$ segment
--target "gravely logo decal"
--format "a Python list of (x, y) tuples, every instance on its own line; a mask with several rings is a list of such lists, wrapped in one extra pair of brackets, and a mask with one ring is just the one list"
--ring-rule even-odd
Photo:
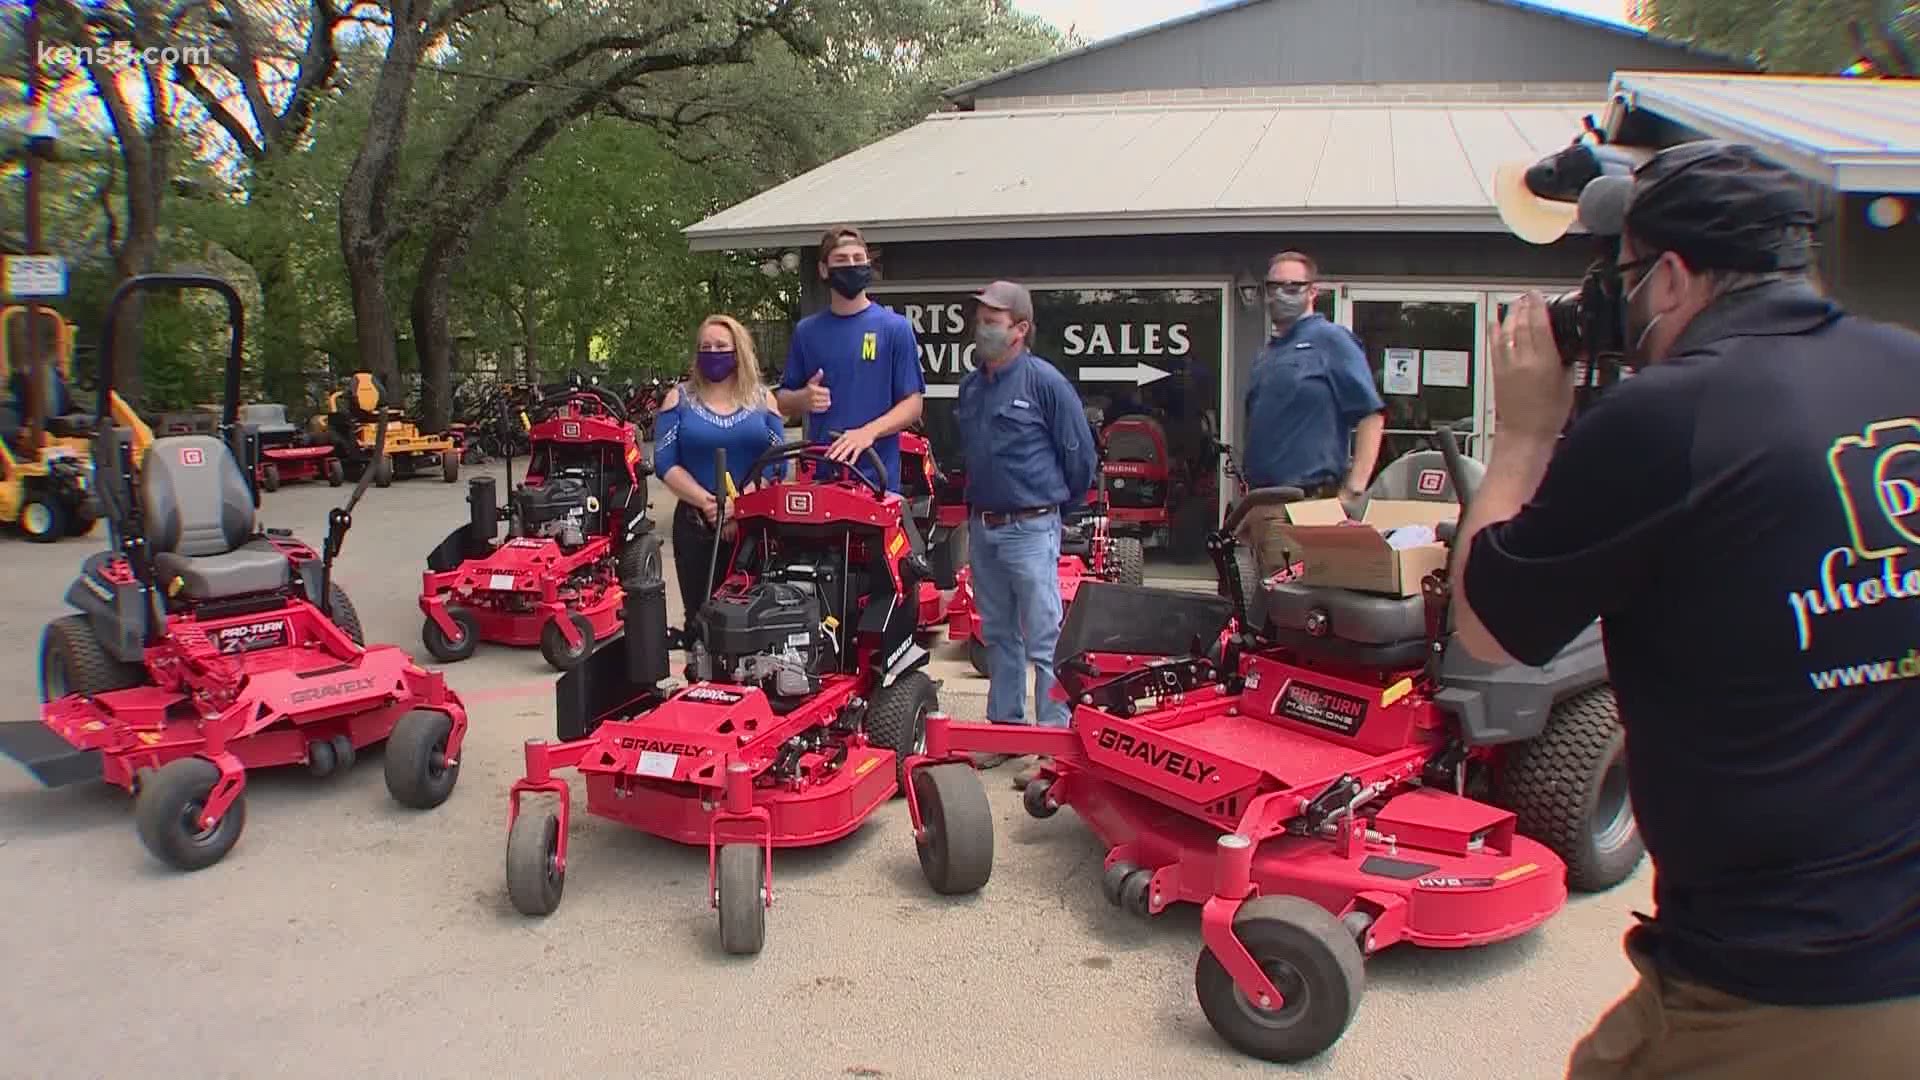
[(636, 750), (645, 753), (656, 753), (678, 755), (698, 755), (702, 753), (702, 747), (691, 744), (636, 737), (624, 737), (619, 740), (619, 744), (623, 749)]
[(744, 694), (738, 692), (709, 687), (695, 687), (686, 691), (682, 696), (685, 700), (729, 705), (737, 703), (744, 699)]
[(1136, 758), (1191, 783), (1202, 783), (1217, 773), (1217, 767), (1194, 758), (1184, 753), (1160, 746), (1143, 738), (1109, 728), (1104, 728), (1096, 734), (1096, 743), (1103, 749), (1114, 751), (1125, 757)]
[(365, 677), (299, 690), (290, 695), (289, 702), (294, 706), (318, 700), (348, 696), (372, 688), (379, 681), (374, 677)]

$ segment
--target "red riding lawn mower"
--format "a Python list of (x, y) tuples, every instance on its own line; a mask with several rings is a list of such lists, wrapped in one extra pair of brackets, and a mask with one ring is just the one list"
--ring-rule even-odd
[[(1340, 1038), (1360, 1002), (1365, 956), (1400, 942), (1435, 948), (1473, 947), (1520, 935), (1556, 914), (1572, 888), (1605, 889), (1630, 875), (1643, 854), (1626, 797), (1624, 749), (1597, 631), (1591, 628), (1546, 668), (1494, 667), (1473, 660), (1451, 642), (1445, 570), (1430, 574), (1420, 595), (1399, 598), (1278, 581), (1265, 585), (1253, 617), (1233, 569), (1234, 531), (1251, 509), (1299, 499), (1293, 488), (1253, 491), (1208, 541), (1225, 598), (1094, 583), (1082, 589), (1060, 636), (1058, 678), (1075, 707), (1068, 730), (928, 721), (925, 754), (908, 759), (908, 796), (923, 872), (938, 893), (973, 893), (990, 879), (994, 821), (966, 752), (1050, 755), (1054, 763), (1026, 788), (1025, 809), (1039, 819), (1070, 806), (1108, 846), (1103, 884), (1108, 901), (1146, 917), (1179, 902), (1200, 904), (1203, 943), (1194, 981), (1201, 1008), (1216, 1032), (1245, 1054), (1282, 1063), (1314, 1057)], [(1448, 432), (1442, 439), (1454, 491), (1474, 486)]]
[[(1104, 484), (1097, 480), (1086, 510), (1064, 522), (1057, 569), (1063, 613), (1071, 607), (1083, 582), (1104, 581), (1137, 586), (1144, 582), (1144, 548), (1139, 537), (1113, 535)], [(970, 568), (961, 570), (947, 616), (949, 641), (966, 641), (969, 661), (978, 675), (989, 675), (983, 625), (974, 602)]]
[[(469, 480), (470, 519), (429, 553), (420, 596), (423, 644), (436, 659), (449, 664), (470, 657), (482, 641), (518, 646), (538, 644), (545, 660), (558, 671), (574, 668), (619, 627), (623, 600), (622, 583), (660, 576), (661, 545), (649, 517), (646, 479), (649, 474), (625, 406), (618, 396), (576, 376), (570, 389), (545, 397), (531, 408), (531, 461), (509, 507), (497, 507), (494, 478), (486, 475)], [(500, 517), (508, 518), (507, 539), (497, 539)]]
[(244, 786), (250, 769), (301, 763), (322, 777), (348, 769), (362, 748), (385, 742), (385, 783), (396, 801), (419, 810), (439, 806), (454, 789), (467, 720), (462, 704), (438, 674), (419, 667), (397, 646), (364, 646), (356, 611), (331, 572), (372, 471), (366, 471), (344, 507), (332, 510), (322, 554), (282, 531), (258, 527), (252, 434), (237, 423), (243, 336), (242, 300), (225, 280), (195, 275), (144, 275), (123, 282), (110, 301), (100, 347), (99, 400), (110, 398), (114, 323), (123, 303), (138, 291), (205, 288), (227, 302), (231, 333), (219, 438), (195, 434), (159, 438), (136, 471), (126, 430), (97, 414), (93, 467), (114, 548), (89, 558), (66, 598), (80, 612), (49, 623), (40, 650), (43, 707), (39, 721), (0, 722), (0, 748), (50, 787), (102, 779), (133, 792), (137, 830), (148, 851), (177, 869), (194, 870), (213, 865), (236, 844), (245, 821)]
[(1120, 535), (1139, 539), (1146, 546), (1163, 546), (1170, 540), (1173, 509), (1185, 499), (1185, 486), (1175, 465), (1163, 424), (1153, 417), (1134, 414), (1111, 420), (1099, 432), (1103, 477), (1102, 484), (1112, 531)]
[(324, 480), (331, 486), (340, 487), (346, 478), (344, 468), (331, 441), (308, 435), (287, 420), (286, 405), (277, 403), (259, 403), (240, 406), (237, 423), (251, 431), (258, 441), (260, 458), (256, 471), (256, 485), (265, 492), (275, 492), (284, 483)]
[[(923, 671), (928, 655), (916, 642), (911, 598), (927, 570), (902, 526), (905, 502), (857, 470), (841, 468), (833, 482), (776, 479), (722, 503), (723, 522), (737, 524), (734, 545), (723, 566), (717, 547), (709, 573), (723, 582), (675, 642), (666, 628), (665, 583), (656, 577), (626, 590), (624, 632), (558, 681), (558, 744), (535, 739), (525, 745), (527, 775), (513, 785), (506, 861), (508, 892), (516, 908), (527, 915), (549, 915), (560, 903), (568, 862), (569, 786), (553, 772), (571, 766), (585, 775), (588, 811), (656, 836), (708, 850), (708, 901), (718, 910), (720, 944), (728, 954), (758, 953), (764, 942), (766, 909), (773, 904), (772, 850), (819, 845), (847, 836), (900, 789), (900, 765), (923, 744), (925, 717), (937, 709), (937, 684)], [(771, 449), (752, 464), (750, 477), (795, 459), (830, 466), (824, 447), (795, 444)], [(688, 647), (687, 686), (664, 688), (670, 647)], [(525, 805), (533, 792), (557, 796), (553, 809)], [(715, 475), (727, 477), (723, 454)]]

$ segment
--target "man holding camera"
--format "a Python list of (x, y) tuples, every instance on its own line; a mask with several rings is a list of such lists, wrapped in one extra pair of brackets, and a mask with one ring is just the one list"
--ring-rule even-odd
[(1746, 146), (1690, 142), (1655, 156), (1635, 172), (1624, 209), (1618, 264), (1628, 362), (1647, 366), (1601, 396), (1560, 439), (1574, 397), (1569, 362), (1586, 357), (1569, 321), (1558, 340), (1544, 300), (1526, 295), (1494, 333), (1496, 436), (1488, 472), (1460, 527), (1453, 575), (1460, 639), (1477, 657), (1543, 665), (1594, 619), (1603, 619), (1610, 671), (1627, 737), (1631, 799), (1655, 869), (1655, 915), (1640, 915), (1625, 944), (1640, 981), (1572, 1052), (1570, 1078), (1913, 1077), (1920, 1061), (1920, 647), (1920, 335), (1850, 316), (1809, 284), (1814, 211), (1798, 179)]

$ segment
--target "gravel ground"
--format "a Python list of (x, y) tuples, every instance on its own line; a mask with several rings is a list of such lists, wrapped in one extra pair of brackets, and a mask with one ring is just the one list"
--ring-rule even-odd
[[(404, 811), (387, 798), (376, 751), (345, 776), (319, 781), (297, 771), (250, 777), (246, 834), (224, 863), (192, 875), (167, 872), (138, 846), (126, 798), (105, 786), (44, 790), (9, 762), (0, 767), (0, 898), (11, 977), (0, 984), (0, 1077), (571, 1076), (884, 1078), (1185, 1076), (1234, 1072), (1409, 1080), (1560, 1077), (1568, 1047), (1632, 978), (1618, 945), (1634, 907), (1649, 911), (1650, 869), (1608, 895), (1579, 898), (1547, 926), (1518, 940), (1465, 953), (1393, 949), (1369, 961), (1367, 996), (1344, 1040), (1319, 1060), (1290, 1070), (1243, 1058), (1215, 1038), (1193, 997), (1198, 911), (1178, 908), (1149, 923), (1111, 909), (1099, 895), (1102, 848), (1071, 813), (1032, 821), (1001, 770), (987, 774), (999, 834), (994, 879), (977, 897), (940, 899), (922, 881), (903, 804), (885, 806), (859, 832), (830, 848), (779, 853), (766, 951), (750, 960), (722, 956), (704, 895), (705, 854), (576, 815), (564, 904), (545, 920), (521, 918), (506, 900), (503, 873), (507, 788), (519, 774), (521, 742), (552, 733), (551, 675), (536, 651), (487, 647), (447, 675), (469, 702), (472, 723), (460, 785), (447, 805), (426, 814)], [(424, 660), (415, 599), (425, 552), (465, 516), (464, 487), (421, 478), (368, 492), (338, 568), (372, 640), (398, 643)], [(0, 538), (0, 640), (11, 642), (0, 685), (23, 721), (35, 715), (37, 639), (94, 539), (41, 546)], [(266, 497), (264, 516), (317, 544), (339, 491), (300, 484)], [(959, 718), (982, 718), (985, 687), (955, 646), (942, 646), (936, 666), (946, 708)]]

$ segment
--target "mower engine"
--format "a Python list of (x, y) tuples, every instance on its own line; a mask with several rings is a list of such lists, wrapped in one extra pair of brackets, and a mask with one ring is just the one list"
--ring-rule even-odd
[(592, 492), (592, 479), (585, 470), (569, 469), (549, 477), (540, 485), (522, 485), (515, 492), (517, 516), (526, 537), (555, 539), (565, 550), (582, 546), (588, 536), (600, 534), (605, 510)]
[(724, 681), (761, 688), (779, 712), (820, 691), (822, 673), (831, 669), (839, 648), (832, 613), (840, 588), (838, 567), (794, 565), (770, 570), (765, 577), (750, 584), (730, 584), (718, 591), (695, 618), (696, 638), (689, 650), (692, 678), (698, 681)]

